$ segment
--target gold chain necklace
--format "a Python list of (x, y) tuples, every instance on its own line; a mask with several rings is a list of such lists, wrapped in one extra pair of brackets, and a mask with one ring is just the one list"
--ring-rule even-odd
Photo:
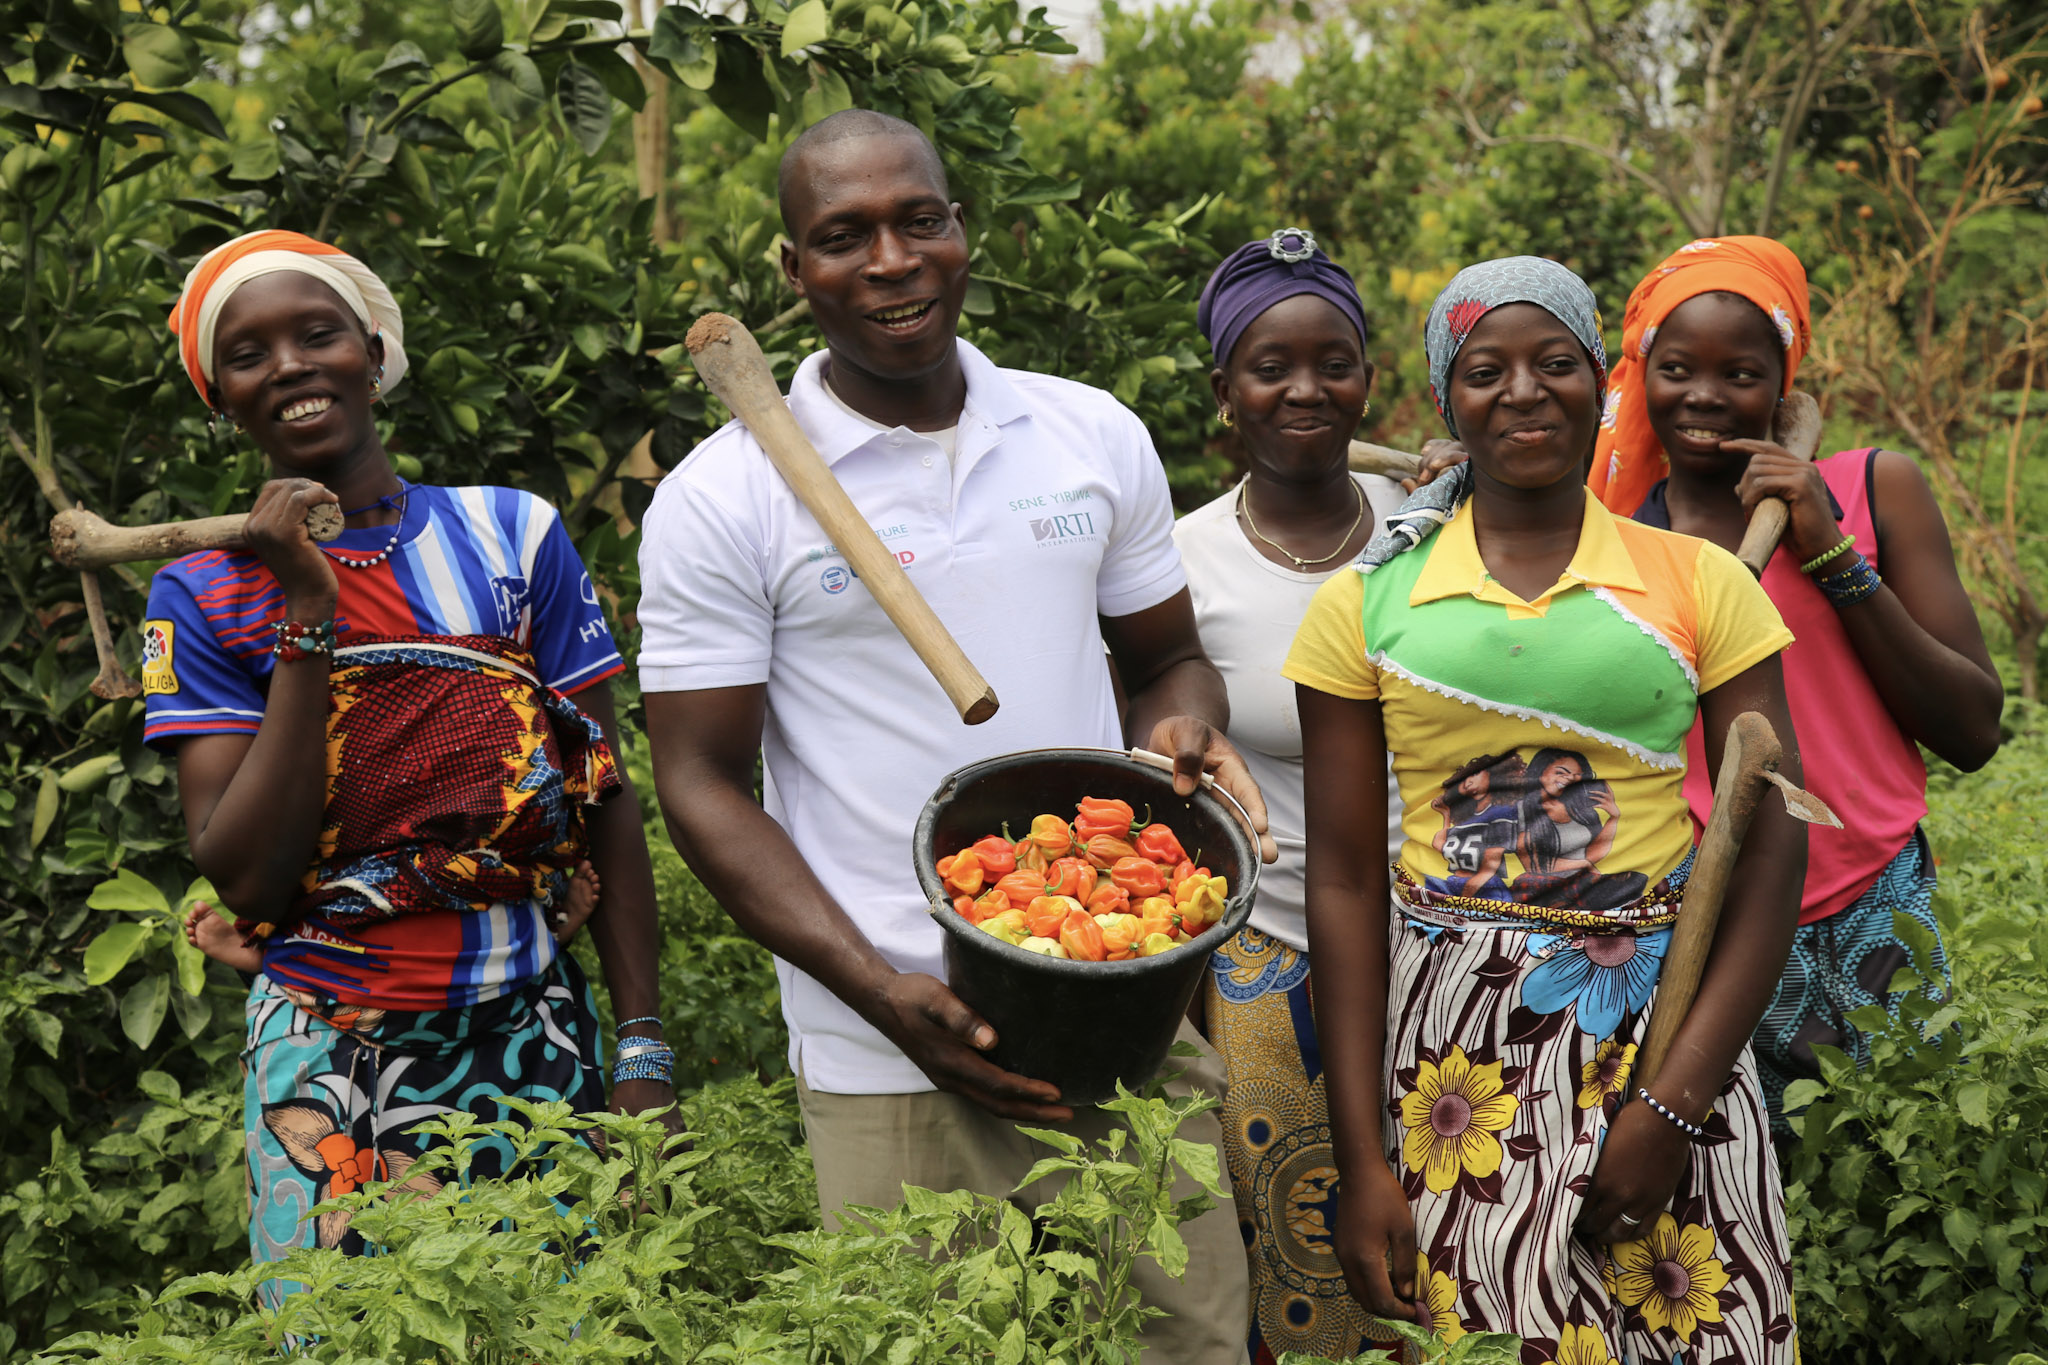
[(1259, 531), (1250, 513), (1248, 497), (1249, 480), (1239, 486), (1238, 509), (1251, 535), (1288, 558), (1296, 570), (1303, 570), (1325, 563), (1341, 555), (1363, 520), (1368, 506), (1359, 485), (1355, 480), (1347, 478), (1357, 501), (1357, 516), (1340, 538), (1336, 549), (1320, 558), (1309, 559), (1294, 554)]

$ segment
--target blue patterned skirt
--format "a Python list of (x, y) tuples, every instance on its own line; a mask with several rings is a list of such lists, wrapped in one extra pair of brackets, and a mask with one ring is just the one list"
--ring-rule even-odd
[(1812, 1047), (1818, 1044), (1842, 1049), (1861, 1067), (1870, 1061), (1869, 1039), (1845, 1019), (1849, 1013), (1875, 1003), (1895, 1017), (1906, 993), (1889, 989), (1896, 971), (1916, 967), (1911, 951), (1898, 935), (1893, 916), (1902, 912), (1925, 928), (1934, 941), (1933, 961), (1919, 965), (1937, 978), (1926, 983), (1939, 998), (1945, 998), (1951, 985), (1948, 957), (1930, 904), (1937, 878), (1923, 831), (1917, 831), (1859, 898), (1837, 914), (1799, 927), (1779, 985), (1752, 1039), (1774, 1139), (1785, 1141), (1794, 1137), (1782, 1104), (1785, 1090), (1792, 1081), (1821, 1075)]
[[(449, 1112), (469, 1112), (489, 1122), (512, 1116), (497, 1097), (569, 1102), (580, 1113), (604, 1108), (600, 1030), (590, 990), (573, 958), (565, 954), (526, 986), (476, 1006), (417, 1012), (387, 1011), (317, 1000), (258, 976), (249, 995), (247, 1044), (244, 1053), (245, 1139), (250, 1185), (251, 1258), (258, 1264), (278, 1260), (293, 1248), (317, 1246), (363, 1255), (367, 1249), (342, 1211), (307, 1217), (311, 1207), (369, 1181), (392, 1181), (397, 1188), (432, 1194), (441, 1181), (423, 1173), (407, 1179), (428, 1141), (406, 1130)], [(472, 1149), (472, 1178), (503, 1176), (512, 1149), (502, 1140), (484, 1140)], [(264, 1295), (273, 1304), (295, 1285), (271, 1280)]]
[(1247, 1348), (1253, 1365), (1268, 1365), (1290, 1351), (1344, 1360), (1390, 1338), (1351, 1296), (1335, 1254), (1334, 1233), (1338, 1191), (1325, 1084), (1311, 1009), (1308, 955), (1248, 927), (1213, 955), (1206, 991), (1207, 1032), (1229, 1069), (1222, 1115), (1225, 1152), (1249, 1260), (1253, 1309)]

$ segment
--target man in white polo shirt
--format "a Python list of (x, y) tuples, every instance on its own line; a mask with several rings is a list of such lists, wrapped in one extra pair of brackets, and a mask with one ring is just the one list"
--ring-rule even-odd
[[(1013, 1130), (1016, 1121), (1065, 1126), (1086, 1137), (1108, 1131), (1108, 1115), (1063, 1107), (1053, 1086), (999, 1069), (982, 1056), (994, 1034), (944, 983), (940, 941), (911, 868), (910, 839), (917, 813), (948, 771), (985, 756), (1033, 747), (1125, 744), (1102, 648), (1106, 640), (1129, 693), (1129, 733), (1176, 757), (1184, 792), (1206, 765), (1264, 821), (1255, 787), (1220, 730), (1228, 718), (1223, 683), (1201, 649), (1177, 552), (1164, 473), (1142, 423), (1106, 393), (1066, 380), (998, 368), (954, 333), (969, 272), (965, 230), (934, 148), (911, 124), (857, 109), (815, 124), (784, 156), (780, 186), (786, 271), (828, 344), (799, 368), (788, 401), (800, 427), (1002, 700), (993, 720), (970, 729), (742, 426), (723, 427), (664, 480), (644, 521), (641, 671), (657, 790), (675, 843), (741, 928), (774, 951), (823, 1207), (897, 1203), (902, 1182), (1007, 1195), (1042, 1151)], [(1185, 1282), (1169, 1281), (1147, 1261), (1139, 1281), (1148, 1301), (1170, 1311), (1145, 1337), (1149, 1360), (1224, 1365), (1243, 1359), (1248, 1309), (1242, 1242), (1227, 1204), (1183, 1227), (1193, 1256)], [(1186, 1078), (1218, 1094), (1223, 1073), (1204, 1043)], [(1215, 1116), (1202, 1115), (1184, 1136), (1219, 1145)], [(765, 754), (765, 812), (751, 795), (756, 750)]]

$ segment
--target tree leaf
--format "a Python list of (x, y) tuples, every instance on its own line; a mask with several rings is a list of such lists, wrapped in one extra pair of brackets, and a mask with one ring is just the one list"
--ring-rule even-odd
[(122, 34), (122, 52), (130, 71), (140, 84), (160, 88), (181, 86), (190, 80), (198, 69), (199, 55), (196, 45), (181, 31), (159, 24), (138, 21), (127, 26)]
[(58, 811), (60, 802), (60, 790), (56, 773), (46, 768), (42, 775), (33, 816), (29, 846), (31, 853), (38, 847), (46, 835)]
[(256, 182), (266, 181), (276, 175), (279, 169), (279, 154), (276, 139), (267, 139), (263, 142), (241, 146), (235, 149), (227, 175), (230, 180)]
[(84, 953), (83, 963), (88, 984), (101, 986), (118, 974), (151, 935), (152, 926), (146, 923), (127, 921), (104, 930), (93, 939)]
[(1967, 1122), (1981, 1128), (1990, 1128), (1992, 1087), (1983, 1080), (1971, 1080), (1960, 1086), (1955, 1093), (1955, 1103), (1958, 1114)]
[(707, 90), (712, 103), (737, 126), (757, 140), (766, 140), (770, 116), (775, 112), (775, 94), (761, 59), (749, 43), (737, 37), (723, 39), (717, 43), (717, 75)]
[(86, 902), (91, 909), (122, 911), (150, 911), (164, 915), (171, 914), (171, 906), (156, 886), (132, 871), (123, 868), (114, 877), (95, 886)]
[(385, 83), (403, 86), (425, 78), (431, 74), (431, 63), (418, 45), (408, 40), (402, 40), (392, 45), (383, 61), (372, 73), (373, 78), (400, 77)]
[(208, 103), (197, 96), (184, 91), (134, 91), (122, 97), (125, 102), (142, 104), (224, 142), (228, 135), (218, 116)]
[(782, 31), (780, 51), (785, 58), (793, 56), (804, 48), (825, 41), (831, 33), (830, 13), (823, 0), (805, 0), (789, 12)]
[(448, 12), (455, 30), (458, 49), (464, 57), (472, 61), (478, 61), (501, 52), (504, 37), (503, 20), (495, 0), (450, 0)]
[(1981, 1238), (1982, 1224), (1978, 1214), (1968, 1207), (1958, 1206), (1949, 1210), (1942, 1220), (1943, 1235), (1958, 1255), (1967, 1255)]
[(556, 98), (565, 125), (585, 155), (594, 156), (603, 148), (611, 129), (613, 113), (611, 96), (604, 83), (595, 73), (572, 60), (562, 67), (556, 78)]
[(717, 76), (717, 48), (701, 16), (682, 6), (666, 6), (659, 11), (646, 53), (672, 77), (687, 87), (702, 92), (712, 88)]
[(501, 50), (491, 61), (487, 82), (492, 105), (503, 117), (515, 122), (529, 115), (544, 102), (546, 91), (540, 72), (533, 62), (522, 54)]
[(145, 1049), (150, 1046), (160, 1029), (168, 1010), (171, 992), (168, 976), (153, 973), (142, 980), (123, 997), (120, 1010), (123, 1033), (138, 1047)]

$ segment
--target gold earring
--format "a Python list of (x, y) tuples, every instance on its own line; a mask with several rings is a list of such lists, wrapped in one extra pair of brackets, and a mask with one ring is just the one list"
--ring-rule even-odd
[(1372, 405), (1369, 399), (1364, 404), (1361, 413), (1361, 417), (1371, 413)]
[(1228, 408), (1219, 406), (1218, 413), (1218, 421), (1226, 428), (1234, 427), (1234, 419)]

